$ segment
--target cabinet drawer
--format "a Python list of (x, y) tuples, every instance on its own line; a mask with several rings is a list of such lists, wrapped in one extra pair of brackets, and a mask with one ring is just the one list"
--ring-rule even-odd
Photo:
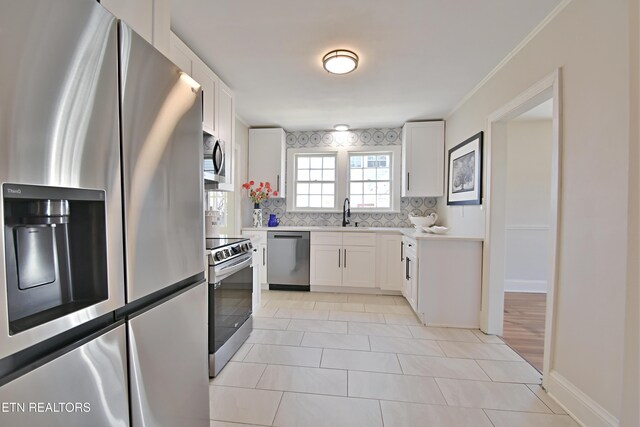
[(342, 245), (343, 241), (343, 233), (339, 232), (311, 232), (310, 239), (310, 245)]
[(342, 238), (342, 242), (346, 247), (346, 245), (357, 246), (376, 246), (376, 233), (351, 232), (344, 232)]

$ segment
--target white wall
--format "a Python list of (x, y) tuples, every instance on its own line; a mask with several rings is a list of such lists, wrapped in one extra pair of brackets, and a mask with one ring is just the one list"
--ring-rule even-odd
[(507, 123), (507, 174), (506, 179), (505, 282), (504, 287), (506, 292), (531, 292), (546, 293), (549, 271), (549, 226), (552, 140), (552, 120), (514, 120)]
[[(627, 263), (629, 119), (629, 1), (580, 0), (571, 2), (459, 108), (447, 120), (447, 149), (481, 130), (487, 131), (487, 117), (557, 68), (562, 66), (562, 161), (560, 210), (559, 273), (557, 285), (555, 331), (551, 361), (552, 373), (565, 380), (571, 397), (562, 399), (570, 411), (577, 411), (582, 392), (590, 405), (587, 415), (599, 410), (603, 417), (620, 418), (624, 335), (625, 295), (627, 280)], [(440, 215), (448, 227), (460, 234), (484, 235), (484, 212), (481, 207), (448, 208), (445, 201), (438, 204)]]

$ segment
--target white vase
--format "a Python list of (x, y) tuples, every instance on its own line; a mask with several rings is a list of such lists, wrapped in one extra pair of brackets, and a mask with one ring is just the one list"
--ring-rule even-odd
[(263, 226), (263, 213), (261, 208), (254, 208), (253, 211), (253, 225), (255, 228), (259, 228)]

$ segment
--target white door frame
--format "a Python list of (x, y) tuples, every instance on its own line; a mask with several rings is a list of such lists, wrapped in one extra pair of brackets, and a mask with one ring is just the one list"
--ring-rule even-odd
[(558, 258), (561, 181), (561, 69), (556, 70), (489, 116), (488, 121), (488, 135), (486, 147), (486, 159), (485, 236), (483, 251), (482, 303), (481, 312), (481, 328), (485, 333), (501, 335), (503, 330), (504, 304), (504, 216), (503, 209), (504, 199), (499, 192), (503, 189), (505, 178), (500, 180), (499, 171), (492, 163), (494, 159), (498, 165), (498, 152), (492, 153), (492, 146), (506, 142), (505, 126), (507, 121), (537, 105), (542, 101), (553, 98), (552, 139), (551, 188), (549, 236), (549, 274), (545, 324), (543, 381), (547, 378), (551, 368), (551, 348), (554, 336), (555, 300), (556, 285), (558, 280)]

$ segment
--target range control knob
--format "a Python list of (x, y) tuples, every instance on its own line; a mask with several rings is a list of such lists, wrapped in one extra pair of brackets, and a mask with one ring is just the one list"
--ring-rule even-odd
[(250, 242), (246, 244), (247, 248), (247, 251), (250, 251), (253, 247), (251, 242)]
[(219, 251), (214, 254), (214, 260), (216, 261), (220, 261), (224, 258), (222, 258), (222, 253)]

